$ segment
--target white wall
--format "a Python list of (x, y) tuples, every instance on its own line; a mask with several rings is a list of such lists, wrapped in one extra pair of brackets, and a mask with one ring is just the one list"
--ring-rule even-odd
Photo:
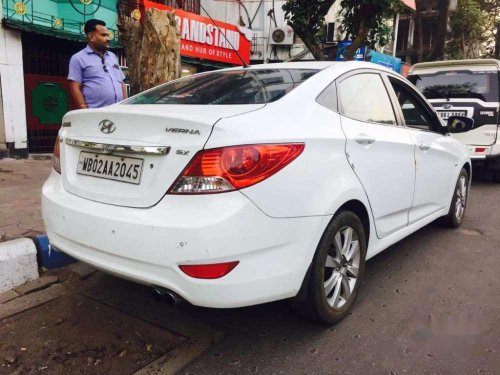
[[(10, 143), (11, 141), (16, 149), (23, 149), (27, 148), (27, 127), (25, 105), (23, 68), (22, 52), (21, 33), (16, 31), (5, 29), (0, 25), (0, 80), (3, 111), (3, 126), (0, 120), (0, 124), (3, 128), (4, 132), (5, 142)], [(0, 6), (0, 20), (2, 17), (2, 9)], [(0, 130), (0, 142), (2, 142), (2, 133)]]
[[(1, 75), (0, 77), (0, 151), (6, 148), (5, 130), (5, 126), (3, 112), (3, 101), (1, 93), (1, 89), (2, 85), (1, 80)], [(0, 20), (2, 19), (3, 9), (3, 7), (2, 0), (0, 0)], [(0, 30), (2, 27), (0, 23), (0, 25)]]
[(344, 38), (345, 34), (340, 32), (341, 22), (342, 18), (339, 16), (339, 12), (342, 8), (340, 6), (340, 1), (336, 1), (332, 6), (328, 12), (325, 18), (326, 22), (329, 23), (335, 23), (335, 38), (336, 40), (340, 40)]
[[(253, 29), (256, 38), (252, 49), (253, 53), (250, 59), (257, 60), (270, 59), (275, 60), (277, 56), (279, 60), (285, 60), (305, 49), (304, 45), (286, 46), (278, 46), (273, 49), (273, 46), (269, 44), (270, 35), (275, 26), (281, 27), (286, 25), (282, 8), (285, 1), (275, 0), (274, 2), (269, 0), (258, 1), (256, 0), (241, 0), (246, 10), (236, 2), (231, 2), (212, 0), (201, 0), (202, 5), (213, 19), (226, 22), (231, 24), (240, 25), (240, 19), (243, 23), (242, 26)], [(268, 14), (271, 9), (273, 9), (273, 4), (276, 22), (276, 25)], [(208, 14), (201, 10), (202, 17)], [(249, 17), (252, 21), (250, 26)]]

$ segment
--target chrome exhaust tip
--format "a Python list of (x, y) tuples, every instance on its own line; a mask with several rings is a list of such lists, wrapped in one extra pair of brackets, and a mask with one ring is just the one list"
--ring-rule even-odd
[(153, 289), (151, 293), (152, 296), (155, 301), (159, 303), (160, 302), (162, 301), (163, 297), (163, 293), (158, 289)]
[(174, 292), (167, 289), (161, 288), (154, 288), (151, 293), (151, 294), (153, 298), (156, 302), (166, 301), (165, 302), (172, 306), (184, 302), (184, 299)]
[(164, 298), (167, 303), (172, 306), (177, 305), (184, 301), (180, 296), (175, 293), (171, 291), (168, 291), (164, 294)]

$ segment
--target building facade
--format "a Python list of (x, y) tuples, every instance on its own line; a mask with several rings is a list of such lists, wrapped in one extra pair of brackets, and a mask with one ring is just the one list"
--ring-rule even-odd
[(251, 30), (251, 46), (250, 61), (254, 64), (259, 63), (285, 61), (297, 58), (304, 60), (313, 60), (313, 56), (309, 52), (305, 46), (295, 35), (291, 27), (287, 25), (282, 7), (286, 1), (270, 1), (262, 0), (258, 1), (210, 0), (201, 0), (201, 14), (212, 18), (241, 26)]
[[(181, 40), (182, 75), (186, 75), (229, 66), (295, 60), (313, 60), (313, 56), (287, 23), (282, 8), (285, 0), (67, 0), (0, 0), (2, 4), (0, 11), (1, 26), (0, 33), (0, 156), (26, 156), (30, 153), (51, 153), (63, 114), (74, 108), (66, 79), (70, 56), (85, 46), (84, 24), (88, 19), (95, 18), (104, 20), (111, 32), (112, 46), (126, 71), (126, 61), (121, 47), (118, 26), (121, 17), (133, 17), (139, 22), (148, 8), (156, 8), (175, 11)], [(340, 31), (339, 2), (335, 2), (325, 18), (328, 25), (325, 52), (334, 51), (343, 37)], [(409, 40), (410, 36), (402, 18), (400, 23), (402, 40)], [(406, 3), (413, 0), (402, 0)]]
[[(394, 50), (394, 54), (408, 64), (412, 64), (418, 62), (418, 36), (416, 30), (416, 17), (415, 6), (408, 8), (413, 10), (413, 11), (398, 15), (395, 21), (397, 25), (396, 30), (396, 41)], [(422, 29), (423, 33), (422, 38), (422, 52), (424, 56), (431, 54), (434, 46), (438, 43), (437, 38), (442, 37), (439, 27), (440, 12), (446, 12), (447, 15), (449, 11), (456, 9), (457, 5), (457, 0), (449, 0), (448, 9), (442, 9), (442, 5), (446, 3), (439, 0), (421, 0), (421, 13)]]
[(29, 153), (51, 153), (64, 114), (75, 107), (70, 95), (67, 78), (69, 59), (76, 52), (85, 47), (84, 25), (87, 20), (95, 18), (104, 20), (110, 32), (112, 49), (118, 56), (122, 67), (126, 72), (126, 62), (120, 41), (118, 26), (121, 17), (133, 17), (139, 22), (148, 6), (175, 11), (180, 22), (182, 69), (184, 75), (229, 66), (242, 65), (236, 51), (249, 63), (251, 39), (246, 28), (219, 21), (217, 30), (212, 30), (212, 42), (199, 36), (211, 23), (210, 19), (200, 15), (200, 0), (1, 0), (0, 16), (2, 21), (0, 32), (0, 157), (27, 157)]
[(179, 34), (181, 38), (180, 49), (182, 67), (182, 75), (186, 75), (226, 67), (249, 64), (250, 60), (250, 50), (251, 36), (249, 29), (229, 22), (201, 14), (203, 7), (198, 1), (197, 8), (201, 13), (196, 13), (183, 9), (175, 8), (176, 2), (159, 0), (152, 1), (148, 0), (141, 0), (145, 10), (155, 8), (174, 12), (176, 18)]
[(117, 22), (117, 0), (2, 0), (2, 7), (0, 35), (0, 77), (2, 97), (1, 104), (3, 110), (0, 117), (2, 124), (0, 132), (0, 151), (3, 156), (25, 157), (30, 153), (51, 153), (63, 114), (74, 108), (69, 92), (67, 77), (70, 56), (85, 46), (84, 24), (88, 19), (97, 18), (104, 20), (110, 30), (111, 46), (119, 53)]

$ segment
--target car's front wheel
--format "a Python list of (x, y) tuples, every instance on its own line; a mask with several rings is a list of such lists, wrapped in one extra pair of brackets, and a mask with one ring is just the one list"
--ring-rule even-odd
[(455, 186), (454, 194), (451, 202), (448, 214), (443, 219), (443, 223), (447, 226), (454, 228), (459, 227), (462, 223), (465, 213), (467, 201), (469, 184), (469, 177), (467, 172), (464, 167), (461, 171)]
[(358, 216), (351, 211), (341, 211), (331, 221), (321, 240), (313, 260), (309, 283), (308, 292), (303, 309), (309, 317), (323, 323), (332, 324), (341, 320), (347, 315), (353, 304), (364, 275), (366, 252), (366, 241), (364, 228)]

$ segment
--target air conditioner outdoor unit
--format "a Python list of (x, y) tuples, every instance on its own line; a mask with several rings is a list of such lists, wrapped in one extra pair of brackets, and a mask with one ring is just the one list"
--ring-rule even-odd
[(275, 45), (293, 45), (294, 38), (294, 34), (293, 29), (289, 26), (280, 26), (282, 27), (274, 28), (272, 31), (271, 35), (270, 44)]

